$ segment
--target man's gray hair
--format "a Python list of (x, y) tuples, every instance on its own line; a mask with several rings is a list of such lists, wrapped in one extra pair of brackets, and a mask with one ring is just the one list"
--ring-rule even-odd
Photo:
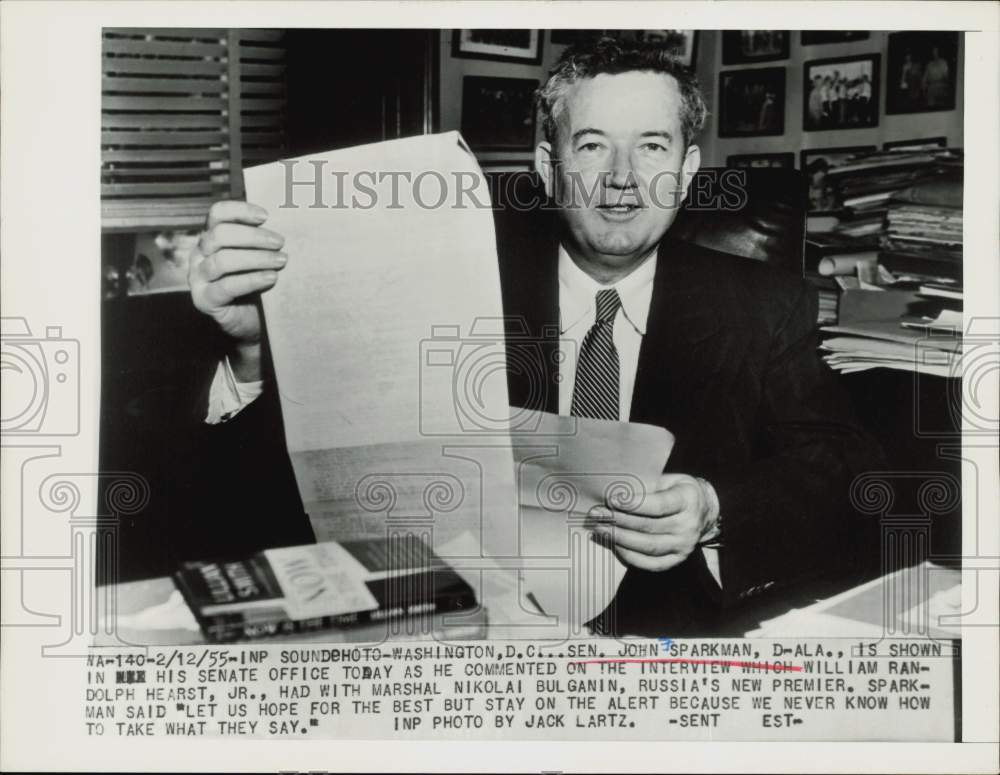
[(569, 47), (552, 69), (546, 82), (536, 93), (536, 102), (541, 115), (545, 139), (555, 147), (557, 135), (557, 121), (562, 108), (562, 101), (568, 91), (577, 81), (603, 74), (611, 75), (637, 71), (668, 74), (677, 81), (682, 101), (680, 123), (685, 147), (689, 146), (704, 125), (708, 112), (705, 101), (696, 78), (692, 72), (678, 61), (662, 43), (621, 40), (605, 37), (591, 42)]

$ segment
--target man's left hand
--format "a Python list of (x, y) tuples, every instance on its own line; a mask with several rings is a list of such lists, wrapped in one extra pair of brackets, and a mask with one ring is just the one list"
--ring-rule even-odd
[(658, 480), (655, 491), (648, 493), (632, 512), (617, 511), (610, 506), (595, 516), (601, 517), (602, 522), (594, 527), (595, 535), (613, 549), (623, 564), (649, 571), (665, 571), (683, 562), (697, 546), (701, 540), (713, 530), (719, 513), (718, 501), (713, 488), (706, 481), (682, 474), (665, 474)]

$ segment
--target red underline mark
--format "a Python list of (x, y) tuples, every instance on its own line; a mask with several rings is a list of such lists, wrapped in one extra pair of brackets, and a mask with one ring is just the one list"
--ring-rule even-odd
[(775, 664), (712, 659), (678, 658), (615, 658), (612, 659), (580, 660), (573, 662), (577, 664), (640, 663), (683, 663), (713, 665), (721, 665), (769, 670), (777, 672), (788, 671), (802, 671), (802, 666), (788, 666)]

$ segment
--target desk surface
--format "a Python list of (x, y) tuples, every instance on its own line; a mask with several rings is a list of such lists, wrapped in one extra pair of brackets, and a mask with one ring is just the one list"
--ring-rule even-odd
[[(822, 598), (796, 609), (774, 604), (767, 615), (747, 618), (741, 633), (748, 637), (929, 637), (942, 639), (960, 637), (956, 625), (961, 609), (960, 570), (925, 563), (871, 580), (842, 592)], [(352, 642), (380, 642), (387, 639), (406, 640), (463, 640), (487, 638), (497, 640), (560, 640), (592, 637), (585, 631), (568, 632), (550, 617), (545, 617), (526, 600), (516, 575), (505, 569), (468, 576), (480, 599), (486, 603), (489, 623), (475, 617), (438, 616), (432, 629), (422, 632), (406, 626), (406, 622), (385, 623), (385, 630), (334, 630), (269, 640), (339, 643)], [(110, 627), (111, 617), (105, 616), (94, 645), (192, 645), (206, 643), (194, 619), (171, 579), (165, 577), (110, 586), (101, 597), (104, 611), (117, 610), (116, 628)]]

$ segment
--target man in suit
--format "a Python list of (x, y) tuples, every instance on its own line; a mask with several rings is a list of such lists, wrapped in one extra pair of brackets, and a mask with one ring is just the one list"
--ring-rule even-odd
[[(724, 630), (723, 607), (800, 580), (842, 559), (849, 525), (848, 490), (853, 477), (876, 461), (866, 436), (854, 423), (834, 380), (816, 353), (816, 298), (800, 280), (756, 263), (677, 242), (668, 232), (701, 157), (694, 138), (704, 121), (706, 108), (693, 77), (655, 45), (605, 41), (566, 53), (538, 95), (546, 139), (536, 150), (536, 163), (554, 208), (502, 209), (495, 213), (504, 311), (535, 339), (546, 391), (531, 390), (530, 375), (512, 368), (508, 375), (512, 404), (579, 416), (650, 423), (668, 428), (677, 439), (666, 473), (631, 514), (608, 507), (593, 532), (630, 568), (614, 605), (594, 624), (600, 631), (674, 635)], [(209, 395), (203, 452), (216, 480), (247, 481), (247, 474), (292, 487), (284, 501), (297, 503), (295, 518), (242, 530), (243, 543), (293, 543), (308, 533), (280, 442), (280, 414), (268, 382), (257, 295), (272, 287), (286, 261), (280, 236), (262, 227), (267, 214), (252, 205), (230, 201), (214, 206), (190, 273), (194, 305), (214, 318), (230, 343), (228, 357), (216, 366)]]

